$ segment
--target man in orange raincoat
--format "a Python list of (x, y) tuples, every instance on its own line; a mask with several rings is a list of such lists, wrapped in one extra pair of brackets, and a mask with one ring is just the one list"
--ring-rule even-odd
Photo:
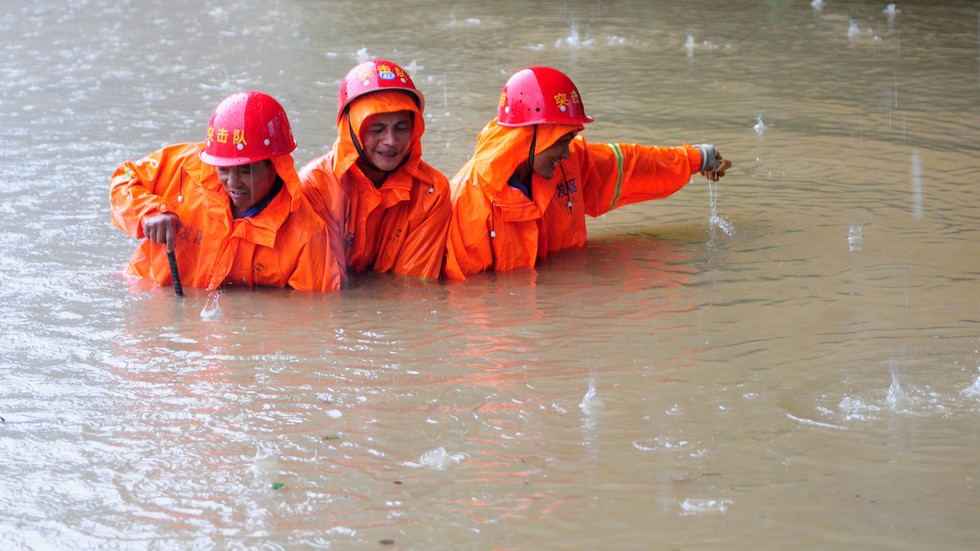
[(223, 99), (211, 116), (205, 142), (172, 144), (139, 160), (123, 162), (111, 176), (111, 220), (121, 230), (142, 241), (131, 258), (126, 275), (149, 279), (160, 285), (172, 285), (168, 252), (174, 253), (182, 286), (215, 289), (222, 285), (273, 286), (305, 290), (332, 291), (340, 288), (343, 269), (323, 223), (303, 196), (291, 153), (297, 147), (285, 111), (274, 98), (259, 92), (245, 90)]
[(589, 144), (578, 133), (594, 119), (587, 116), (576, 85), (563, 73), (550, 67), (530, 67), (513, 74), (502, 89), (497, 116), (481, 130), (474, 155), (451, 180), (453, 205), (443, 274), (450, 279), (466, 279), (467, 275), (487, 270), (500, 271), (534, 267), (537, 261), (563, 249), (583, 246), (586, 241), (585, 215), (596, 217), (621, 206), (669, 196), (688, 183), (695, 172), (716, 182), (732, 164), (720, 156), (713, 145), (662, 147), (631, 144)]
[(305, 165), (299, 172), (304, 192), (328, 226), (344, 242), (347, 270), (356, 273), (370, 271), (437, 280), (440, 274), (451, 207), (447, 177), (422, 160), (421, 138), (424, 131), (424, 97), (401, 67), (389, 61), (372, 60), (360, 64), (349, 71), (340, 85), (337, 115), (338, 136), (331, 151)]

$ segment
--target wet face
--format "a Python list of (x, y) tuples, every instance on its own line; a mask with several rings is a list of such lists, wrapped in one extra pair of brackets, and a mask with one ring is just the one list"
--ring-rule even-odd
[(570, 155), (569, 150), (569, 145), (578, 132), (574, 131), (566, 134), (560, 138), (552, 145), (543, 151), (535, 155), (533, 165), (533, 169), (536, 174), (545, 179), (551, 179), (556, 168), (563, 159), (568, 159)]
[(414, 120), (412, 111), (400, 111), (393, 113), (386, 113), (371, 115), (364, 122), (361, 128), (361, 140), (365, 156), (379, 169), (386, 172), (395, 170), (401, 163), (410, 148), (413, 131)]
[(239, 217), (255, 204), (265, 198), (274, 185), (277, 175), (271, 160), (264, 160), (248, 164), (229, 167), (216, 167), (220, 182), (230, 197), (234, 216)]

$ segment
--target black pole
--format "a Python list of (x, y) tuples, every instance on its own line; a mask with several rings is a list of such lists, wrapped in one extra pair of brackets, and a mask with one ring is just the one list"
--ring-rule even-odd
[(174, 251), (168, 251), (168, 258), (175, 294), (177, 296), (183, 296), (183, 292), (177, 263)]

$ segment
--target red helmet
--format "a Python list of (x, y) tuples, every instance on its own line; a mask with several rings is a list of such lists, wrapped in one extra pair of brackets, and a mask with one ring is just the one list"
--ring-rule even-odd
[(547, 123), (573, 124), (590, 123), (593, 119), (587, 116), (577, 88), (570, 78), (558, 70), (547, 67), (530, 67), (517, 72), (508, 79), (502, 90), (498, 107), (498, 125), (508, 127), (513, 127)]
[(242, 165), (291, 153), (297, 146), (286, 114), (281, 104), (269, 95), (255, 91), (246, 91), (233, 94), (221, 101), (215, 109), (209, 121), (205, 149), (199, 154), (202, 161), (212, 166), (225, 167)]
[(337, 118), (338, 123), (349, 104), (358, 97), (369, 93), (386, 90), (401, 90), (412, 96), (418, 106), (420, 113), (424, 110), (424, 98), (422, 94), (415, 86), (409, 74), (397, 64), (386, 60), (377, 59), (364, 62), (351, 69), (345, 76), (340, 85), (338, 100)]

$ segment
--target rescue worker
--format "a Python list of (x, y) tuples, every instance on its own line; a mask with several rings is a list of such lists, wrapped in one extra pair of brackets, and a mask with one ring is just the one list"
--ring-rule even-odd
[(587, 115), (576, 85), (565, 74), (551, 67), (530, 67), (513, 74), (504, 85), (499, 101), (497, 117), (489, 122), (479, 134), (474, 155), (451, 180), (453, 207), (443, 273), (449, 279), (466, 279), (467, 275), (487, 270), (501, 271), (533, 267), (551, 253), (586, 244), (586, 215), (596, 217), (628, 204), (667, 197), (683, 187), (696, 172), (716, 182), (732, 164), (721, 157), (714, 145), (664, 147), (629, 144), (590, 144), (579, 134), (593, 119)]
[(300, 290), (334, 291), (341, 287), (342, 259), (336, 258), (326, 228), (302, 194), (291, 151), (297, 148), (287, 116), (280, 103), (267, 94), (254, 91), (233, 93), (218, 104), (209, 120), (206, 142), (171, 144), (137, 161), (126, 161), (111, 175), (111, 219), (120, 230), (141, 240), (124, 274), (151, 280), (161, 286), (173, 285), (167, 253), (175, 253), (182, 286), (212, 289), (227, 285), (291, 287)]
[(406, 71), (393, 62), (377, 59), (359, 64), (349, 71), (340, 84), (336, 121), (338, 134), (332, 150), (310, 162), (299, 171), (304, 192), (328, 226), (344, 242), (347, 270), (354, 273), (370, 271), (437, 280), (440, 274), (451, 207), (448, 180), (445, 175), (422, 160), (421, 138), (424, 131), (424, 98)]

